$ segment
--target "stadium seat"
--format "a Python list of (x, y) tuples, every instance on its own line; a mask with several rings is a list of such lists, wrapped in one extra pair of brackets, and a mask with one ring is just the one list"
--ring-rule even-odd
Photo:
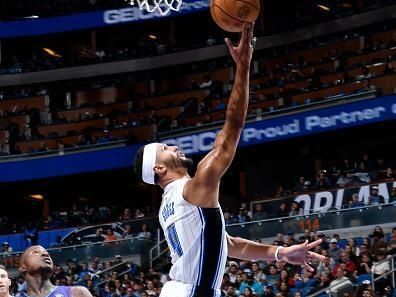
[(344, 249), (347, 244), (348, 244), (348, 240), (346, 239), (340, 239), (338, 243), (338, 247), (342, 249)]
[(356, 280), (357, 285), (358, 284), (362, 284), (361, 283), (366, 280), (372, 281), (372, 277), (371, 274), (363, 274), (359, 276), (358, 276)]
[(356, 237), (354, 238), (357, 246), (359, 246), (363, 244), (363, 237)]

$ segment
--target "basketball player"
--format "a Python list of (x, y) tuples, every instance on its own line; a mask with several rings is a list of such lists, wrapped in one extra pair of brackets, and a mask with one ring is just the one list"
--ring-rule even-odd
[(10, 290), (11, 282), (10, 277), (9, 279), (8, 273), (3, 265), (0, 265), (0, 297), (12, 297), (12, 296), (9, 291)]
[(25, 250), (20, 259), (19, 271), (24, 277), (27, 284), (27, 293), (25, 297), (92, 297), (91, 293), (89, 292), (87, 288), (80, 286), (56, 286), (51, 283), (50, 278), (53, 272), (53, 262), (48, 252), (41, 246), (32, 246)]
[(253, 23), (245, 26), (238, 46), (234, 47), (228, 38), (226, 42), (232, 57), (236, 64), (236, 75), (226, 113), (226, 119), (223, 127), (216, 137), (212, 151), (208, 153), (198, 165), (197, 170), (193, 179), (188, 175), (187, 170), (192, 164), (192, 160), (188, 158), (175, 146), (170, 146), (160, 143), (152, 143), (141, 147), (137, 153), (134, 166), (136, 174), (142, 178), (144, 182), (155, 185), (159, 185), (164, 191), (159, 215), (160, 223), (171, 251), (173, 265), (170, 271), (171, 280), (164, 285), (160, 297), (203, 297), (220, 296), (220, 287), (225, 267), (227, 255), (231, 257), (248, 260), (281, 260), (294, 264), (304, 265), (308, 269), (313, 270), (307, 263), (312, 259), (321, 260), (323, 257), (308, 250), (320, 244), (321, 240), (311, 243), (306, 242), (302, 244), (284, 248), (256, 243), (245, 239), (231, 237), (225, 231), (224, 219), (219, 203), (219, 187), (221, 178), (232, 162), (245, 121), (248, 105), (248, 92), (250, 64), (253, 51)]

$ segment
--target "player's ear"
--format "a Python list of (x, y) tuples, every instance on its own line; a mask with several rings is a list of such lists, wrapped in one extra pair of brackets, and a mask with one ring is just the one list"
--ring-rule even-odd
[(18, 271), (22, 274), (26, 272), (27, 270), (26, 266), (23, 264), (18, 267)]
[(161, 176), (165, 175), (167, 170), (165, 166), (163, 165), (156, 165), (154, 168), (154, 172), (160, 176)]
[(8, 278), (8, 286), (11, 286), (11, 280), (12, 279)]

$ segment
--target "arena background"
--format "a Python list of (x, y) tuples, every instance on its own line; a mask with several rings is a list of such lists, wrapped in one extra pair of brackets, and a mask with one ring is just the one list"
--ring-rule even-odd
[[(58, 266), (53, 281), (69, 285), (86, 285), (94, 296), (158, 296), (169, 269), (168, 253), (156, 217), (161, 201), (161, 191), (142, 184), (132, 172), (133, 155), (141, 144), (154, 140), (178, 145), (198, 163), (210, 147), (218, 129), (222, 126), (229, 92), (233, 82), (234, 66), (223, 40), (226, 36), (237, 42), (238, 34), (225, 33), (211, 20), (208, 1), (185, 0), (180, 10), (164, 17), (142, 12), (125, 2), (115, 0), (39, 1), (5, 0), (0, 3), (0, 193), (4, 205), (0, 209), (0, 239), (3, 261), (14, 280), (14, 295), (23, 293), (23, 279), (18, 278), (17, 266), (20, 253), (33, 242), (27, 233), (34, 232), (33, 241), (49, 249)], [(261, 1), (262, 8), (255, 25), (255, 34), (258, 40), (252, 63), (249, 115), (234, 162), (222, 180), (220, 201), (226, 216), (228, 233), (268, 243), (289, 245), (302, 240), (307, 228), (315, 239), (323, 234), (328, 244), (321, 247), (326, 251), (335, 237), (341, 252), (353, 237), (358, 245), (367, 244), (372, 262), (379, 262), (384, 251), (389, 259), (389, 271), (394, 270), (396, 185), (395, 180), (396, 76), (394, 72), (396, 43), (395, 0), (319, 1)], [(363, 274), (360, 269), (362, 258), (354, 247), (349, 257), (355, 265), (357, 272), (346, 269), (345, 274), (351, 282), (335, 289), (327, 288), (337, 276), (332, 272), (328, 281), (321, 281), (322, 266), (317, 263), (314, 276), (307, 276), (296, 268), (288, 270), (290, 280), (287, 290), (280, 289), (279, 272), (283, 267), (278, 263), (276, 278), (271, 278), (270, 263), (259, 262), (259, 271), (253, 269), (252, 263), (235, 262), (244, 284), (224, 278), (224, 297), (229, 286), (234, 287), (236, 296), (249, 296), (244, 287), (252, 287), (256, 296), (271, 296), (269, 288), (285, 297), (301, 295), (359, 296), (368, 279), (374, 295), (395, 296), (395, 272), (374, 282), (378, 270)], [(384, 199), (377, 203), (372, 198), (376, 185)], [(293, 201), (298, 201), (300, 209), (290, 213)], [(361, 203), (350, 204), (356, 192)], [(278, 211), (281, 203), (286, 203), (287, 211)], [(332, 256), (336, 265), (343, 260)]]

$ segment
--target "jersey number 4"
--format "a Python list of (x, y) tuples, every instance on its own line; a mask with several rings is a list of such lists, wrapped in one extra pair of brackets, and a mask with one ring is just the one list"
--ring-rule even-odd
[(167, 229), (168, 236), (169, 242), (173, 251), (177, 253), (180, 258), (183, 254), (183, 252), (176, 229), (175, 224), (171, 224)]

